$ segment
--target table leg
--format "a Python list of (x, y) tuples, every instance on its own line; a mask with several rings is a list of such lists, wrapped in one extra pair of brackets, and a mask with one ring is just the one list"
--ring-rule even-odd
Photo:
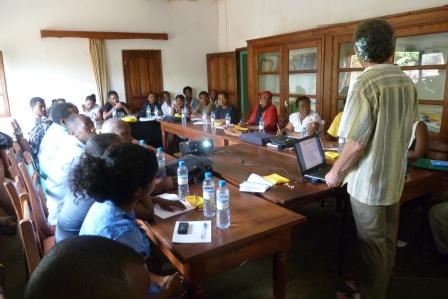
[(167, 139), (167, 135), (169, 134), (165, 133), (167, 132), (163, 130), (161, 131), (162, 133), (162, 143), (164, 151), (168, 150), (167, 149), (168, 144)]
[(274, 299), (284, 299), (286, 295), (286, 284), (287, 256), (286, 252), (278, 252), (274, 254), (273, 261), (273, 291)]
[(202, 281), (201, 283), (191, 284), (188, 285), (189, 298), (200, 299), (205, 299), (206, 297), (206, 292), (205, 285)]
[(339, 201), (340, 201), (342, 205), (342, 221), (341, 225), (339, 250), (338, 267), (338, 274), (343, 277), (344, 274), (344, 269), (345, 259), (347, 252), (347, 227), (349, 219), (349, 213), (350, 201), (349, 196), (347, 192), (342, 190), (336, 195)]

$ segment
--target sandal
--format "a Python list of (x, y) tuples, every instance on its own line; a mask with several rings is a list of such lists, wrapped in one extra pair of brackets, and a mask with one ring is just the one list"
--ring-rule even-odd
[(336, 292), (336, 299), (361, 299), (360, 293), (342, 292)]
[(344, 280), (344, 286), (347, 292), (352, 293), (360, 293), (360, 283), (357, 281), (350, 280), (346, 280), (345, 282)]

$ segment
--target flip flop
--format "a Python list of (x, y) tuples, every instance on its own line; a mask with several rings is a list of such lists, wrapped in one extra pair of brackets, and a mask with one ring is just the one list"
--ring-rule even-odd
[(352, 293), (360, 293), (360, 283), (356, 281), (351, 280), (348, 280), (344, 281), (344, 287), (346, 288), (347, 292)]

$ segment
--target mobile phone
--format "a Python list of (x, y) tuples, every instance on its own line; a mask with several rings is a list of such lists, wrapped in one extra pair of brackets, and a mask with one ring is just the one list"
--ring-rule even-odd
[(178, 233), (179, 234), (187, 234), (188, 232), (189, 223), (187, 222), (180, 222), (178, 226), (177, 234)]

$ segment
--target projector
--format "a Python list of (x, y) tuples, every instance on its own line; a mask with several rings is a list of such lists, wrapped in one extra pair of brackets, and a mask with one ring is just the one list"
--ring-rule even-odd
[(191, 154), (201, 155), (202, 154), (209, 154), (214, 149), (213, 140), (209, 139), (202, 139), (204, 140), (187, 141), (179, 143), (179, 148), (182, 154), (182, 155)]

